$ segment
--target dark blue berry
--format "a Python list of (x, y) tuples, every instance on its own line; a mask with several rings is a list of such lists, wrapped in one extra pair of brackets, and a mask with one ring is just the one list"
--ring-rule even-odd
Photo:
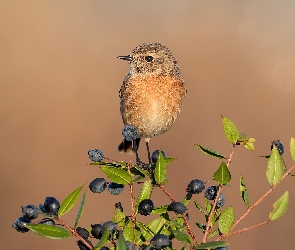
[(103, 151), (102, 151), (98, 149), (89, 149), (88, 154), (89, 158), (94, 162), (99, 162), (103, 160), (104, 156), (104, 155)]
[(43, 224), (53, 226), (55, 226), (55, 224), (54, 220), (53, 220), (49, 218), (44, 218), (37, 224)]
[(25, 227), (26, 224), (30, 224), (31, 222), (31, 220), (26, 219), (28, 218), (21, 217), (19, 218), (13, 223), (12, 227), (16, 229), (19, 232), (24, 233), (29, 231), (29, 229)]
[(117, 225), (113, 222), (111, 221), (107, 221), (109, 222), (105, 222), (103, 225), (104, 228), (109, 230), (110, 237), (108, 238), (112, 239), (113, 238), (115, 233), (116, 233), (117, 229)]
[[(78, 243), (77, 244), (80, 250), (87, 250), (91, 249), (89, 248), (80, 240), (76, 242)], [(86, 239), (85, 240), (89, 245), (93, 247), (93, 246), (90, 240)]]
[(207, 188), (205, 192), (205, 197), (209, 200), (214, 200), (217, 194), (218, 188), (217, 190), (217, 186), (211, 186)]
[(38, 217), (39, 211), (38, 207), (34, 205), (30, 204), (26, 206), (22, 206), (21, 209), (22, 207), (22, 215), (25, 219), (26, 218), (30, 220), (35, 219)]
[(205, 185), (203, 181), (198, 179), (195, 179), (193, 180), (188, 184), (187, 191), (192, 193), (193, 194), (198, 194), (202, 192), (205, 188)]
[(103, 225), (99, 224), (95, 224), (90, 226), (92, 227), (91, 233), (93, 237), (97, 239), (101, 239), (101, 238), (103, 235), (105, 229)]
[(161, 249), (169, 245), (169, 237), (163, 234), (156, 234), (150, 241), (154, 248), (157, 249)]
[(77, 227), (76, 230), (76, 231), (82, 238), (87, 239), (88, 239), (89, 235), (89, 233), (86, 229), (81, 227)]
[(218, 247), (214, 249), (216, 250), (228, 250), (228, 248), (224, 246), (222, 247)]
[(60, 204), (56, 198), (52, 197), (46, 197), (44, 204), (44, 208), (48, 214), (57, 215), (58, 211), (60, 207)]
[(221, 192), (220, 194), (217, 201), (216, 206), (218, 208), (222, 207), (225, 203), (225, 197)]
[(181, 202), (174, 202), (176, 201), (172, 202), (168, 207), (169, 212), (170, 211), (174, 211), (177, 214), (183, 214), (186, 210), (186, 206)]
[(144, 199), (146, 200), (142, 200), (139, 204), (138, 207), (138, 212), (142, 215), (146, 216), (150, 214), (152, 211), (154, 207), (154, 205), (152, 201), (153, 200), (148, 199)]
[(95, 178), (89, 185), (89, 189), (94, 193), (100, 193), (104, 191), (106, 187), (106, 180), (103, 178)]
[(136, 128), (133, 126), (129, 125), (125, 125), (122, 130), (122, 134), (125, 140), (130, 141), (132, 141), (136, 139), (137, 137), (138, 139), (138, 134)]
[(272, 142), (271, 147), (271, 151), (273, 149), (273, 145), (275, 145), (277, 148), (281, 156), (284, 152), (284, 147), (282, 143), (280, 143), (280, 140), (275, 140), (273, 141)]
[(159, 156), (159, 152), (161, 151), (162, 154), (165, 159), (166, 157), (166, 156), (165, 152), (161, 150), (155, 150), (152, 154), (152, 158), (151, 156), (152, 160), (152, 162), (155, 163), (157, 162)]
[(111, 182), (110, 184), (109, 182), (108, 188), (107, 186), (109, 192), (114, 195), (117, 195), (121, 193), (124, 189), (124, 185)]

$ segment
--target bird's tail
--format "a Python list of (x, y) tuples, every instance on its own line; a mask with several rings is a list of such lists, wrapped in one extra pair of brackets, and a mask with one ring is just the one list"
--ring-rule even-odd
[(120, 144), (118, 147), (118, 151), (123, 153), (127, 153), (131, 154), (135, 153), (135, 146), (138, 149), (140, 141), (140, 138), (137, 138), (134, 142), (135, 145), (132, 144), (132, 141), (128, 141), (124, 139)]

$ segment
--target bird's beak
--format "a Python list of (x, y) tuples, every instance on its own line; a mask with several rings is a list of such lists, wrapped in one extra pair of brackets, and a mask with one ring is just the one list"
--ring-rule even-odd
[(117, 58), (124, 60), (131, 61), (132, 61), (132, 56), (130, 55), (126, 55), (128, 56), (118, 56)]

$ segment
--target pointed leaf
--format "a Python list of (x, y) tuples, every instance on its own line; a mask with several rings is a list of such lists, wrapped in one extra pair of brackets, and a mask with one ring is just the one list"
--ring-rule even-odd
[(58, 215), (59, 217), (65, 214), (74, 206), (77, 201), (81, 190), (84, 186), (86, 184), (83, 184), (75, 190), (70, 194), (68, 196), (63, 202), (60, 207), (59, 212), (58, 210)]
[(192, 193), (191, 192), (187, 192), (187, 193), (182, 203), (186, 206), (188, 205), (191, 199), (192, 195)]
[(135, 207), (135, 215), (136, 215), (138, 211), (138, 207), (141, 201), (146, 199), (150, 199), (150, 198), (152, 191), (152, 187), (153, 189), (152, 185), (151, 180), (148, 180), (144, 182), (142, 186), (140, 194), (138, 196)]
[(246, 206), (249, 207), (248, 193), (244, 180), (242, 176), (240, 176), (240, 190), (241, 196)]
[(164, 218), (165, 217), (161, 216), (160, 217), (148, 223), (147, 226), (151, 231), (155, 234), (159, 233), (159, 231), (163, 226), (167, 224), (168, 226), (169, 221)]
[(254, 143), (252, 142), (248, 142), (250, 141), (247, 142), (244, 144), (245, 148), (251, 151), (254, 151)]
[(167, 164), (164, 157), (163, 156), (161, 150), (159, 153), (159, 156), (156, 164), (154, 176), (157, 183), (158, 184), (165, 184), (165, 183), (167, 179), (166, 175), (167, 171)]
[(208, 148), (202, 146), (198, 144), (193, 145), (205, 154), (207, 154), (207, 155), (221, 159), (225, 159), (226, 157), (223, 155), (215, 151)]
[(205, 213), (205, 212), (201, 205), (196, 202), (198, 201), (194, 201), (196, 208), (200, 211), (204, 213)]
[(194, 247), (194, 249), (200, 250), (201, 249), (216, 249), (218, 247), (222, 247), (227, 245), (229, 244), (223, 241), (212, 241), (214, 242), (210, 242), (204, 243)]
[(146, 226), (142, 223), (137, 221), (135, 223), (138, 228), (140, 228), (141, 232), (141, 235), (147, 240), (153, 237), (154, 235), (154, 233)]
[(131, 180), (131, 177), (128, 172), (119, 168), (114, 167), (110, 167), (106, 166), (105, 167), (101, 167), (101, 169), (107, 176), (111, 181), (115, 183), (124, 185), (129, 184), (130, 184)]
[(223, 211), (219, 217), (218, 224), (219, 224), (219, 228), (220, 232), (224, 234), (225, 233), (229, 232), (230, 229), (234, 222), (235, 216), (233, 207), (230, 207)]
[(215, 230), (209, 234), (208, 238), (214, 237), (219, 231), (217, 228), (216, 230)]
[(116, 207), (115, 212), (115, 213), (112, 218), (112, 221), (118, 225), (119, 227), (123, 227), (125, 224), (125, 218), (127, 218), (125, 214), (118, 209)]
[(196, 224), (203, 232), (204, 233), (206, 229), (206, 225), (198, 222), (196, 222)]
[(205, 214), (208, 215), (210, 214), (212, 208), (212, 204), (208, 201), (209, 200), (205, 198), (204, 201), (205, 199), (205, 207), (206, 209)]
[(72, 235), (71, 234), (71, 233), (65, 229), (57, 226), (51, 226), (43, 224), (28, 224), (25, 226), (35, 233), (50, 239), (62, 239), (67, 238)]
[(106, 231), (105, 229), (102, 237), (97, 244), (93, 249), (94, 250), (98, 250), (102, 248), (107, 241), (109, 237), (109, 230), (106, 229)]
[(277, 219), (281, 217), (286, 211), (288, 207), (289, 197), (289, 193), (287, 190), (273, 205), (274, 209), (273, 210), (270, 214), (269, 217), (272, 221)]
[(181, 231), (177, 230), (173, 230), (172, 232), (174, 235), (174, 236), (177, 240), (186, 244), (191, 244), (189, 245), (193, 244), (191, 238), (185, 233)]
[(222, 119), (224, 130), (225, 135), (227, 139), (230, 143), (235, 144), (238, 139), (239, 139), (239, 135), (240, 135), (236, 126), (232, 121), (225, 117), (222, 117)]
[(76, 226), (77, 227), (80, 220), (82, 216), (84, 210), (86, 195), (86, 191), (88, 190), (85, 190), (84, 194), (81, 201), (77, 214), (74, 227), (76, 230)]
[(226, 184), (230, 181), (231, 177), (230, 173), (225, 163), (223, 162), (222, 162), (219, 168), (214, 174), (214, 180), (220, 184), (226, 185), (224, 184)]
[(290, 151), (293, 161), (295, 161), (295, 140), (292, 136), (291, 138), (290, 145)]
[(161, 214), (166, 213), (168, 209), (168, 205), (163, 206), (157, 207), (152, 210), (151, 214)]
[(270, 184), (274, 186), (276, 186), (281, 180), (284, 173), (284, 164), (280, 154), (276, 146), (273, 146), (272, 152), (270, 157), (268, 160), (268, 162), (266, 172), (267, 179)]
[(123, 235), (121, 231), (120, 230), (119, 235), (118, 244), (116, 250), (127, 250), (127, 247), (126, 242)]
[(132, 226), (132, 222), (129, 220), (128, 220), (123, 230), (124, 239), (127, 241), (132, 242), (130, 243), (134, 243), (135, 237), (134, 231)]

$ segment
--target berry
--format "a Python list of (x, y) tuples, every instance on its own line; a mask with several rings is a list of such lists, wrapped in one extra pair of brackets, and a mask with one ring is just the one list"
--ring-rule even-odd
[(98, 149), (89, 149), (88, 154), (89, 158), (94, 162), (99, 162), (103, 160), (104, 156), (104, 155), (103, 151), (102, 151)]
[(187, 192), (191, 192), (193, 194), (198, 194), (202, 192), (205, 188), (205, 185), (203, 181), (201, 180), (195, 179), (193, 180), (189, 183), (189, 184), (187, 188)]
[(177, 214), (183, 214), (186, 210), (186, 206), (181, 202), (174, 202), (176, 201), (172, 202), (168, 207), (169, 212), (170, 211), (174, 211)]
[(48, 214), (57, 215), (57, 213), (60, 207), (60, 204), (56, 198), (52, 197), (46, 197), (44, 204), (44, 208)]
[(273, 141), (272, 142), (271, 147), (271, 151), (273, 149), (273, 145), (275, 145), (277, 148), (281, 156), (284, 152), (284, 147), (282, 143), (280, 143), (280, 140), (275, 140)]
[(157, 234), (150, 240), (152, 241), (150, 241), (155, 249), (161, 249), (169, 245), (169, 237), (163, 234)]
[(154, 207), (152, 200), (148, 199), (144, 199), (146, 200), (143, 200), (139, 203), (138, 208), (138, 212), (142, 215), (146, 216), (149, 215), (152, 211)]
[(49, 218), (44, 218), (37, 224), (43, 224), (53, 226), (55, 226), (55, 224), (54, 220), (53, 220)]
[(224, 246), (222, 247), (218, 247), (214, 249), (216, 250), (228, 250), (228, 248)]
[(205, 197), (209, 200), (214, 200), (216, 196), (217, 192), (218, 191), (217, 186), (211, 186), (207, 188), (205, 192)]
[(106, 222), (103, 224), (104, 229), (105, 228), (108, 229), (110, 234), (110, 238), (112, 239), (117, 230), (117, 226), (114, 222), (110, 221)]
[(221, 192), (220, 194), (217, 201), (216, 206), (218, 208), (222, 207), (225, 203), (225, 197)]
[(135, 246), (131, 243), (132, 242), (126, 241), (126, 244), (127, 250), (135, 250)]
[(31, 220), (26, 219), (28, 218), (21, 217), (19, 218), (13, 223), (12, 227), (16, 229), (19, 232), (24, 233), (29, 231), (29, 229), (25, 227), (26, 224), (30, 224), (31, 222)]
[(103, 235), (105, 229), (103, 225), (99, 224), (95, 224), (90, 226), (92, 227), (91, 233), (93, 237), (97, 239), (101, 239), (101, 238)]
[(161, 151), (162, 154), (165, 159), (166, 157), (166, 156), (165, 152), (161, 150), (155, 150), (152, 154), (152, 158), (151, 156), (152, 160), (152, 162), (155, 163), (157, 162), (159, 156), (159, 152)]
[(28, 204), (30, 205), (20, 207), (22, 208), (22, 216), (25, 218), (30, 220), (35, 219), (38, 217), (39, 211), (38, 207), (34, 206), (36, 205)]
[(123, 212), (123, 208), (121, 204), (121, 202), (119, 202), (115, 204), (115, 208), (116, 208), (122, 212)]
[(105, 247), (99, 248), (102, 250), (109, 250), (109, 248), (104, 246)]
[(109, 182), (108, 188), (107, 186), (109, 192), (114, 195), (117, 195), (121, 193), (124, 189), (124, 185), (111, 182), (110, 184)]
[(89, 235), (89, 233), (86, 229), (81, 227), (77, 227), (76, 230), (76, 231), (82, 238), (87, 239), (88, 239)]
[(89, 189), (94, 193), (100, 193), (104, 191), (106, 187), (106, 180), (103, 178), (95, 178), (89, 185)]
[[(80, 240), (76, 242), (78, 243), (77, 244), (80, 250), (89, 250), (89, 248)], [(85, 240), (89, 245), (93, 247), (93, 246), (90, 240), (86, 239)]]
[(128, 141), (132, 141), (139, 137), (137, 131), (135, 127), (131, 125), (125, 125), (122, 130), (122, 134), (125, 140)]

